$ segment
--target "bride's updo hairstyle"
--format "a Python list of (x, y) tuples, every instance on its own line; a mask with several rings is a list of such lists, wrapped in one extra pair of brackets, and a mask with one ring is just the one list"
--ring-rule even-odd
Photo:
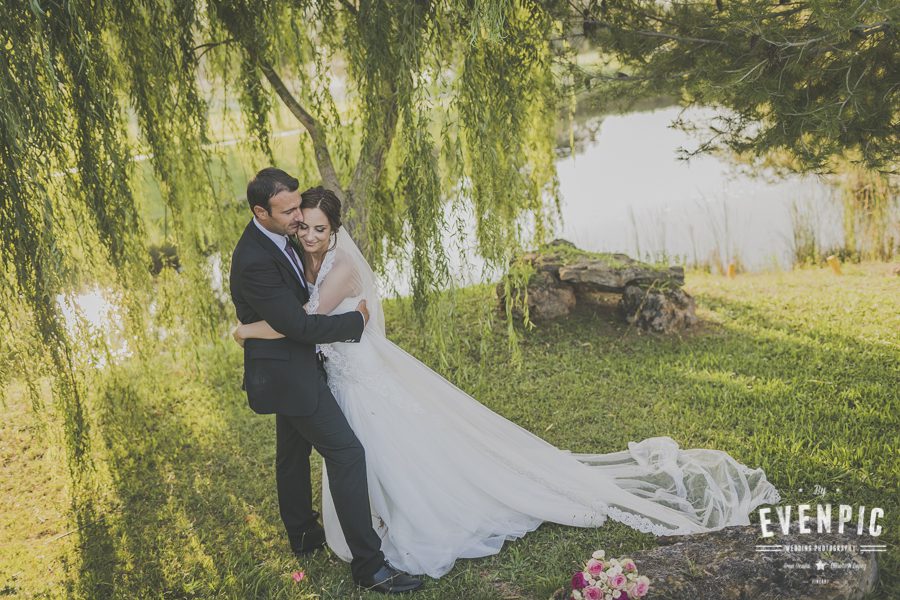
[(308, 189), (301, 193), (301, 209), (318, 208), (326, 215), (334, 235), (336, 235), (342, 224), (341, 217), (341, 203), (337, 196), (331, 190), (319, 186)]
[(334, 237), (334, 246), (329, 247), (329, 251), (337, 245), (337, 233), (342, 225), (341, 216), (341, 202), (334, 192), (321, 186), (316, 186), (301, 193), (301, 209), (318, 208), (325, 214), (328, 220), (332, 231), (330, 235)]

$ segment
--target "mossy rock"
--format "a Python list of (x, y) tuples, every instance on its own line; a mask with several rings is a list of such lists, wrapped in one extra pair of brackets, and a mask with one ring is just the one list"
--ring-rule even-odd
[(648, 263), (636, 260), (624, 254), (590, 252), (578, 248), (566, 240), (557, 239), (533, 252), (526, 253), (513, 262), (510, 268), (520, 274), (529, 266), (536, 272), (541, 271), (552, 273), (560, 282), (572, 284), (578, 292), (604, 292), (623, 293), (626, 287), (635, 285), (647, 289), (651, 288), (661, 290), (681, 288), (684, 283), (684, 272), (682, 267)]

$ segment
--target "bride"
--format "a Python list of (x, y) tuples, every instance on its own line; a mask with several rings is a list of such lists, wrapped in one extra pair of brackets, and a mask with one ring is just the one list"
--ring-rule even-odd
[[(359, 344), (322, 344), (329, 386), (365, 450), (372, 517), (386, 558), (392, 565), (410, 573), (439, 577), (447, 573), (458, 559), (496, 554), (507, 540), (517, 539), (546, 521), (581, 527), (600, 527), (608, 517), (639, 530), (659, 535), (692, 534), (749, 523), (749, 515), (759, 504), (779, 502), (780, 497), (761, 469), (750, 469), (720, 450), (682, 449), (668, 436), (629, 443), (627, 450), (605, 454), (575, 454), (557, 448), (479, 403), (386, 338), (383, 314), (373, 272), (340, 222), (340, 201), (331, 191), (318, 187), (302, 193), (303, 223), (298, 233), (310, 292), (307, 313), (336, 314), (354, 310), (361, 298), (366, 299), (371, 317)], [(329, 547), (343, 560), (352, 558), (338, 522), (323, 465), (322, 482), (323, 522)], [(240, 326), (234, 333), (237, 339), (283, 337), (263, 321)]]

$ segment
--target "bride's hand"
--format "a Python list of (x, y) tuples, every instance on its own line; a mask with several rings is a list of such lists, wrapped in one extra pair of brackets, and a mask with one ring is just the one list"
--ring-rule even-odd
[(234, 340), (243, 348), (245, 339), (242, 334), (242, 323), (238, 321), (238, 325), (234, 327), (231, 333)]

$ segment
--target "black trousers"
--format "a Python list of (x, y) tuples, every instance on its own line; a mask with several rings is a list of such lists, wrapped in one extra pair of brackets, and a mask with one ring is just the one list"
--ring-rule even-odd
[(315, 521), (316, 516), (312, 507), (312, 492), (309, 459), (313, 447), (323, 456), (328, 472), (330, 489), (341, 528), (353, 556), (351, 568), (354, 579), (368, 577), (378, 570), (384, 562), (380, 539), (372, 525), (364, 449), (350, 427), (326, 383), (323, 369), (319, 374), (320, 397), (316, 413), (303, 417), (276, 414), (276, 475), (279, 505), (283, 523), (292, 542)]

